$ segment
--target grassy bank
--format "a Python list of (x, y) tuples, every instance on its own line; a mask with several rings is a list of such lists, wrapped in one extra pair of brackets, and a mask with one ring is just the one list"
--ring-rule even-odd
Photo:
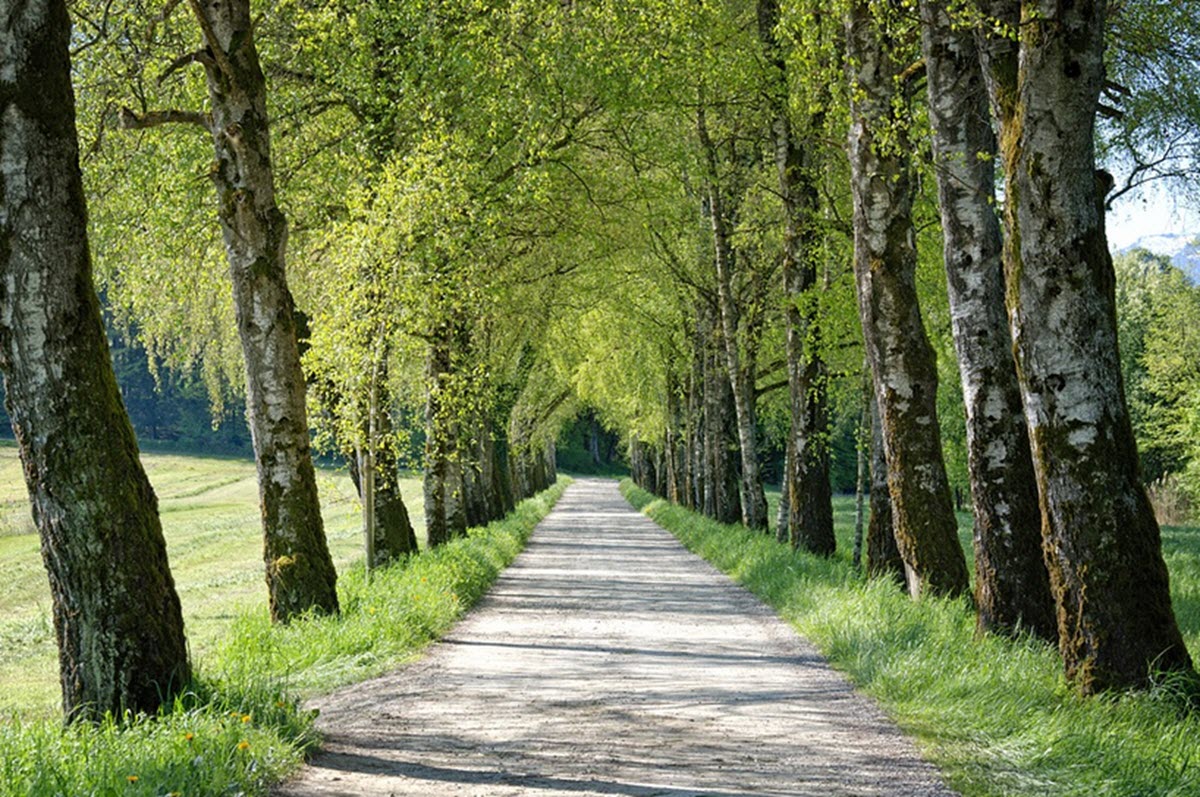
[(263, 607), (243, 610), (228, 618), (203, 655), (195, 657), (199, 675), (196, 687), (160, 716), (123, 724), (82, 725), (63, 730), (56, 717), (16, 714), (0, 724), (0, 797), (47, 795), (149, 795), (257, 794), (296, 766), (313, 742), (312, 717), (298, 706), (303, 696), (374, 675), (414, 657), (467, 610), (520, 550), (536, 523), (547, 514), (567, 484), (563, 482), (522, 504), (506, 518), (470, 532), (468, 536), (372, 574), (368, 583), (361, 566), (342, 570), (338, 585), (343, 612), (338, 618), (303, 618), (283, 628), (270, 625)]
[[(950, 784), (968, 797), (1055, 795), (1142, 797), (1200, 795), (1200, 716), (1186, 713), (1169, 685), (1148, 694), (1081, 699), (1064, 683), (1056, 651), (1033, 640), (1016, 641), (975, 635), (973, 617), (966, 601), (931, 599), (913, 602), (887, 582), (866, 582), (848, 563), (851, 527), (848, 501), (837, 505), (839, 555), (827, 560), (798, 552), (739, 526), (725, 526), (656, 498), (625, 481), (621, 488), (630, 502), (679, 537), (687, 546), (745, 585), (807, 637), (868, 694), (873, 695), (944, 771)], [(1167, 529), (1163, 545), (1172, 574), (1173, 597), (1193, 656), (1200, 652), (1200, 626), (1194, 604), (1200, 584), (1200, 534), (1194, 529)]]

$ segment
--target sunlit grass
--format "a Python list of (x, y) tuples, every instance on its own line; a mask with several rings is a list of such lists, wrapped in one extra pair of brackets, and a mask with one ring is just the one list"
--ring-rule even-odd
[[(151, 463), (151, 479), (170, 486), (159, 489), (167, 500), (202, 501), (206, 496), (214, 507), (229, 497), (229, 523), (208, 517), (201, 506), (179, 506), (178, 516), (194, 515), (187, 534), (168, 540), (173, 561), (188, 562), (181, 588), (198, 677), (192, 689), (156, 718), (135, 717), (93, 725), (79, 724), (64, 730), (58, 718), (34, 700), (42, 692), (11, 692), (11, 708), (0, 712), (0, 797), (70, 795), (264, 794), (268, 786), (296, 767), (315, 741), (311, 714), (298, 707), (302, 697), (374, 675), (412, 658), (475, 603), (501, 570), (516, 556), (539, 520), (546, 515), (566, 487), (567, 480), (521, 504), (505, 518), (469, 532), (469, 536), (374, 572), (368, 580), (357, 558), (357, 514), (334, 518), (329, 527), (340, 574), (338, 590), (343, 612), (337, 617), (305, 617), (281, 628), (268, 622), (264, 598), (254, 597), (238, 561), (244, 543), (236, 538), (244, 510), (237, 495), (242, 475), (254, 476), (249, 463), (185, 459)], [(45, 645), (53, 657), (53, 642), (43, 616), (35, 612), (2, 626), (21, 650)], [(14, 657), (30, 668), (38, 657), (25, 651)], [(0, 636), (0, 668), (12, 667), (3, 661), (9, 640)], [(201, 654), (194, 653), (198, 627), (205, 646)], [(188, 478), (164, 478), (185, 469), (193, 471)], [(246, 572), (256, 569), (259, 548), (255, 544), (252, 564)]]
[[(1103, 795), (1107, 797), (1177, 797), (1200, 794), (1200, 715), (1187, 713), (1179, 696), (1167, 685), (1148, 694), (1121, 694), (1083, 700), (1063, 680), (1059, 658), (1051, 647), (1030, 639), (1019, 641), (976, 635), (973, 617), (966, 600), (925, 599), (914, 603), (887, 581), (867, 581), (850, 566), (853, 499), (836, 499), (839, 554), (828, 560), (801, 553), (738, 526), (725, 526), (655, 498), (624, 481), (623, 490), (631, 502), (678, 536), (688, 547), (734, 577), (780, 613), (888, 711), (917, 740), (965, 797), (1030, 797), (1034, 795)], [(1164, 549), (1172, 576), (1172, 590), (1177, 613), (1193, 656), (1200, 652), (1200, 531), (1173, 527), (1164, 531)], [(970, 520), (960, 515), (960, 530)]]
[[(246, 459), (143, 453), (143, 462), (157, 495), (172, 572), (183, 608), (188, 642), (194, 657), (202, 658), (223, 638), (235, 617), (266, 606), (267, 595), (262, 558), (262, 534), (254, 463)], [(18, 534), (0, 534), (0, 572), (5, 582), (0, 592), (0, 717), (16, 711), (27, 717), (57, 713), (59, 701), (57, 657), (52, 628), (49, 587), (30, 513), (15, 445), (0, 443), (0, 528), (23, 530)], [(318, 470), (318, 482), (330, 551), (340, 573), (361, 557), (360, 511), (354, 488), (344, 471)], [(401, 480), (402, 494), (423, 530), (420, 479)]]

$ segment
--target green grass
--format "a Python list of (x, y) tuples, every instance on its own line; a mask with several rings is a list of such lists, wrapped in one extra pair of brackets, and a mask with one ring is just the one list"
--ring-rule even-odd
[[(621, 488), (631, 503), (678, 536), (690, 548), (749, 588), (814, 643), (863, 690), (876, 697), (895, 720), (915, 737), (930, 758), (942, 767), (950, 784), (966, 797), (1030, 797), (1034, 795), (1128, 797), (1200, 795), (1200, 715), (1187, 712), (1179, 695), (1167, 685), (1146, 694), (1118, 694), (1083, 700), (1065, 683), (1055, 650), (1036, 641), (976, 636), (973, 616), (965, 600), (924, 599), (914, 603), (887, 581), (866, 582), (849, 564), (854, 509), (852, 499), (835, 499), (839, 554), (828, 560), (798, 552), (739, 526), (725, 526), (656, 498), (625, 481)], [(1200, 530), (1192, 528), (1164, 529), (1164, 550), (1171, 572), (1176, 611), (1193, 657), (1200, 653)], [(960, 515), (960, 531), (970, 520)]]
[[(261, 524), (254, 463), (243, 459), (143, 453), (143, 462), (157, 494), (172, 572), (183, 607), (186, 633), (193, 657), (202, 660), (223, 642), (235, 618), (247, 612), (265, 612), (267, 597), (262, 558)], [(0, 592), (0, 717), (18, 713), (27, 718), (56, 715), (59, 707), (57, 656), (52, 627), (49, 587), (31, 518), (15, 444), (0, 444), (0, 570), (4, 575), (4, 588)], [(319, 469), (318, 482), (330, 551), (340, 574), (361, 557), (360, 511), (354, 488), (345, 473)], [(403, 479), (400, 488), (418, 527), (423, 527), (420, 479)]]
[[(197, 677), (192, 689), (155, 717), (126, 717), (98, 725), (78, 724), (64, 730), (48, 696), (57, 694), (53, 636), (46, 617), (49, 598), (31, 575), (19, 590), (5, 590), (0, 606), (13, 614), (0, 624), (0, 677), (8, 707), (0, 710), (0, 797), (55, 795), (248, 795), (265, 793), (267, 786), (293, 770), (316, 741), (312, 714), (299, 708), (303, 697), (375, 675), (413, 658), (475, 603), (560, 496), (568, 480), (520, 504), (512, 514), (448, 544), (366, 575), (359, 562), (357, 505), (347, 479), (328, 473), (319, 476), (330, 541), (339, 569), (340, 617), (303, 617), (284, 627), (272, 626), (267, 616), (253, 464), (240, 461), (146, 454), (147, 468), (159, 494), (173, 571), (181, 593)], [(0, 537), (0, 565), (6, 577), (20, 567), (40, 568), (36, 546), (25, 534)], [(415, 479), (401, 488), (413, 508), (420, 507)], [(16, 453), (0, 449), (0, 479)]]

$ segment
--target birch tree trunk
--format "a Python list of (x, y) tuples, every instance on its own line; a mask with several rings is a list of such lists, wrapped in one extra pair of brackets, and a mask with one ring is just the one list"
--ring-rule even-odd
[(901, 584), (905, 581), (904, 563), (898, 548), (894, 531), (891, 495), (889, 490), (888, 467), (885, 451), (882, 426), (873, 386), (869, 385), (869, 414), (871, 418), (869, 512), (866, 536), (866, 570), (869, 577), (891, 577)]
[[(399, 487), (399, 466), (394, 443), (377, 446), (375, 457), (375, 514), (376, 530), (375, 547), (376, 565), (382, 565), (418, 551), (418, 544), (413, 526)], [(393, 402), (387, 387), (386, 359), (379, 379), (380, 405), (376, 415), (377, 435), (379, 440), (392, 441), (394, 433), (393, 421), (389, 408)]]
[(337, 613), (336, 574), (327, 548), (311, 456), (305, 402), (305, 381), (299, 358), (293, 300), (285, 279), (286, 220), (276, 203), (270, 150), (265, 82), (256, 50), (248, 0), (193, 0), (192, 5), (202, 29), (209, 57), (205, 60), (215, 158), (210, 174), (218, 194), (218, 210), (233, 287), (235, 310), (246, 370), (247, 412), (256, 458), (264, 534), (264, 555), (272, 619), (284, 622), (305, 611)]
[(139, 460), (137, 444), (116, 383), (92, 278), (68, 49), (72, 29), (63, 0), (30, 0), (0, 12), (0, 49), (4, 54), (0, 86), (0, 366), (4, 371), (6, 396), (50, 584), (65, 717), (96, 720), (126, 710), (152, 712), (187, 685), (190, 675), (181, 609), (169, 569), (154, 493)]
[(943, 0), (922, 0), (920, 7), (934, 157), (944, 241), (944, 255), (953, 330), (966, 409), (968, 455), (974, 516), (975, 602), (980, 630), (1012, 634), (1028, 630), (1049, 641), (1058, 639), (1053, 600), (1041, 545), (1041, 516), (1007, 320), (1000, 223), (995, 210), (995, 167), (996, 143), (988, 107), (988, 95), (972, 30), (954, 24)]
[(452, 443), (446, 417), (449, 411), (445, 405), (444, 394), (447, 389), (446, 380), (451, 368), (450, 338), (449, 325), (444, 324), (433, 333), (429, 349), (426, 370), (427, 389), (425, 415), (426, 438), (424, 452), (424, 512), (428, 545), (432, 548), (450, 541), (453, 536), (450, 524), (449, 489), (450, 491)]
[(733, 292), (734, 253), (730, 241), (730, 225), (726, 207), (717, 179), (715, 147), (708, 134), (704, 111), (702, 107), (698, 112), (697, 127), (701, 146), (704, 151), (709, 172), (707, 191), (712, 229), (717, 282), (718, 315), (724, 357), (733, 399), (741, 463), (739, 487), (742, 523), (749, 528), (765, 531), (768, 527), (768, 515), (757, 450), (757, 438), (753, 381), (747, 377), (742, 365), (738, 341), (738, 308)]
[(1106, 689), (1148, 686), (1154, 670), (1190, 671), (1193, 666), (1174, 618), (1158, 527), (1139, 475), (1137, 452), (1125, 400), (1117, 349), (1113, 268), (1106, 239), (1103, 201), (1112, 179), (1095, 167), (1094, 121), (1104, 77), (1104, 38), (1108, 4), (1102, 0), (1001, 3), (1001, 13), (1021, 19), (1018, 66), (992, 61), (991, 78), (999, 95), (1015, 84), (1015, 100), (1002, 120), (1002, 150), (1008, 183), (1006, 267), (1009, 314), (1043, 517), (1043, 534), (1058, 617), (1059, 643), (1067, 674), (1085, 695)]
[[(828, 446), (828, 415), (825, 384), (825, 365), (820, 353), (821, 327), (817, 303), (805, 300), (817, 281), (816, 254), (821, 242), (817, 221), (820, 199), (816, 181), (818, 166), (813, 142), (800, 143), (794, 133), (789, 109), (786, 66), (776, 30), (780, 18), (779, 0), (759, 0), (757, 7), (758, 32), (768, 64), (768, 99), (771, 115), (771, 132), (781, 200), (785, 213), (782, 275), (787, 302), (786, 315), (786, 346), (791, 422), (785, 462), (787, 469), (781, 501), (787, 508), (786, 530), (793, 546), (826, 556), (835, 551)], [(808, 122), (815, 129), (824, 125), (819, 114)]]
[(781, 468), (780, 500), (777, 507), (775, 537), (777, 542), (784, 543), (790, 541), (789, 519), (790, 515), (789, 499), (790, 493), (790, 460), (794, 455), (792, 442), (790, 438), (785, 444), (784, 457)]
[(705, 415), (706, 405), (704, 398), (706, 387), (705, 373), (706, 343), (702, 321), (702, 308), (698, 301), (692, 348), (692, 369), (689, 380), (688, 411), (689, 448), (688, 452), (692, 482), (692, 509), (711, 516), (708, 499), (711, 492), (710, 487), (706, 453), (707, 423)]
[(723, 523), (738, 523), (742, 518), (739, 483), (736, 464), (739, 450), (731, 386), (725, 361), (721, 328), (715, 323), (716, 309), (706, 304), (702, 308), (701, 328), (709, 332), (705, 339), (704, 386), (704, 411), (705, 501), (705, 514)]
[(900, 73), (878, 25), (869, 2), (854, 0), (846, 16), (847, 50), (852, 65), (849, 146), (854, 211), (855, 268), (860, 316), (881, 415), (896, 540), (905, 564), (910, 593), (961, 594), (969, 587), (964, 555), (958, 543), (956, 522), (943, 460), (936, 411), (937, 372), (935, 358), (924, 329), (915, 286), (916, 253), (911, 211), (914, 192), (906, 130), (894, 115)]

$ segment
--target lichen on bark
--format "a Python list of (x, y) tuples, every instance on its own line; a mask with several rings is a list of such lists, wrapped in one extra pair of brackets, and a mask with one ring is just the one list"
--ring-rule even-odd
[(981, 5), (1002, 20), (1024, 19), (1015, 61), (995, 63), (994, 50), (984, 49), (994, 67), (987, 70), (1000, 126), (1006, 178), (1006, 271), (1009, 313), (1042, 510), (1044, 544), (1057, 611), (1059, 643), (1067, 674), (1085, 695), (1112, 688), (1148, 687), (1158, 671), (1192, 672), (1192, 663), (1173, 615), (1159, 530), (1139, 475), (1136, 446), (1125, 401), (1117, 350), (1113, 269), (1104, 226), (1104, 178), (1096, 172), (1094, 122), (1104, 75), (1105, 24), (1109, 5), (1103, 0), (1025, 2), (994, 0)]
[(31, 0), (0, 15), (0, 50), (6, 54), (0, 69), (0, 366), (4, 370), (6, 401), (16, 437), (50, 584), (65, 717), (97, 719), (107, 713), (152, 712), (188, 684), (190, 674), (180, 606), (168, 565), (155, 496), (139, 460), (137, 444), (114, 377), (92, 278), (68, 52), (70, 24), (63, 0)]
[[(287, 220), (276, 204), (264, 79), (256, 49), (248, 0), (197, 0), (191, 4), (202, 29), (210, 58), (204, 60), (211, 110), (211, 130), (216, 161), (210, 174), (218, 195), (218, 210), (233, 290), (235, 311), (245, 364), (248, 418), (256, 456), (264, 536), (264, 556), (272, 619), (284, 622), (302, 612), (337, 613), (336, 574), (327, 547), (311, 455), (305, 401), (306, 385), (299, 358), (294, 304), (286, 279)], [(301, 563), (286, 569), (272, 566), (283, 557)]]
[(870, 2), (854, 0), (845, 16), (851, 93), (851, 121), (848, 144), (854, 212), (855, 270), (859, 311), (881, 419), (896, 541), (908, 573), (909, 592), (957, 595), (967, 591), (968, 579), (945, 471), (936, 414), (937, 371), (933, 352), (925, 332), (915, 286), (916, 255), (912, 208), (915, 185), (908, 159), (912, 150), (903, 124), (895, 116), (896, 109), (903, 106), (905, 88), (892, 52), (896, 38), (909, 32), (883, 30)]

